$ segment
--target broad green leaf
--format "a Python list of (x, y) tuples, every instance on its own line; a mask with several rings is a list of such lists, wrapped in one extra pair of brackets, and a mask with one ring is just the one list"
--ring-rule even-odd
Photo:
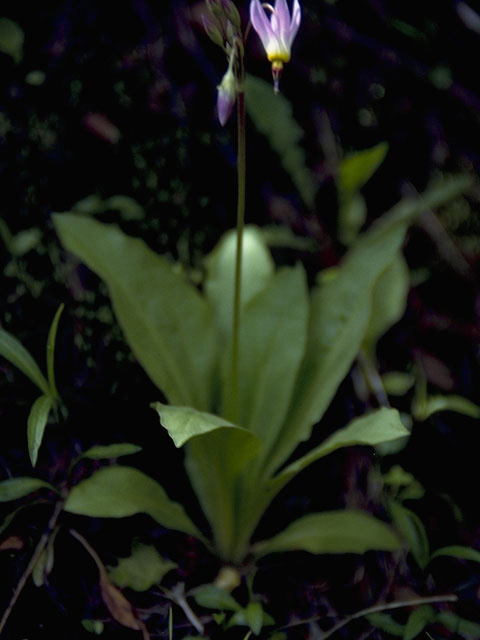
[(193, 437), (204, 435), (213, 431), (220, 429), (233, 429), (243, 432), (243, 436), (252, 441), (256, 439), (243, 429), (223, 418), (213, 414), (202, 412), (190, 407), (182, 407), (164, 404), (159, 401), (150, 405), (156, 410), (159, 415), (161, 424), (168, 431), (174, 442), (176, 447), (181, 447)]
[(383, 142), (373, 147), (365, 150), (357, 151), (346, 156), (340, 163), (338, 179), (338, 186), (341, 201), (345, 202), (357, 191), (361, 189), (364, 185), (372, 176), (382, 163), (388, 151), (388, 144)]
[(409, 285), (409, 269), (403, 256), (397, 254), (391, 263), (379, 277), (373, 289), (372, 307), (370, 318), (363, 345), (368, 354), (373, 357), (377, 341), (386, 333), (388, 329), (401, 319), (405, 312)]
[[(214, 310), (216, 323), (224, 340), (232, 334), (235, 266), (237, 236), (236, 231), (232, 230), (224, 235), (215, 248), (207, 257), (205, 261), (206, 269), (205, 292)], [(241, 309), (258, 293), (264, 288), (273, 276), (274, 272), (274, 263), (261, 233), (256, 227), (249, 225), (244, 228), (242, 246)]]
[(23, 54), (24, 32), (18, 24), (7, 18), (3, 17), (0, 20), (0, 52), (10, 55), (17, 64), (21, 61)]
[(448, 556), (461, 559), (468, 560), (476, 562), (480, 562), (480, 551), (476, 550), (472, 548), (459, 545), (452, 545), (438, 549), (431, 554), (431, 559), (441, 556)]
[(435, 612), (433, 608), (427, 605), (422, 605), (417, 608), (410, 614), (405, 627), (403, 638), (403, 640), (414, 640), (424, 629), (427, 625), (435, 621)]
[(480, 636), (480, 624), (463, 618), (451, 611), (441, 611), (436, 615), (436, 620), (446, 627), (451, 632), (459, 635), (465, 640), (477, 640)]
[(131, 516), (138, 513), (145, 513), (149, 515), (157, 522), (164, 527), (180, 531), (198, 538), (203, 539), (197, 528), (186, 514), (181, 505), (169, 499), (163, 488), (153, 479), (134, 468), (114, 466), (101, 469), (72, 488), (65, 503), (65, 510), (72, 513), (94, 517), (118, 518)]
[[(239, 422), (258, 436), (262, 443), (261, 453), (249, 466), (242, 475), (237, 492), (237, 535), (245, 531), (246, 523), (258, 512), (252, 510), (253, 503), (265, 495), (258, 483), (258, 477), (263, 475), (265, 463), (280, 431), (291, 399), (298, 371), (305, 347), (308, 312), (308, 296), (303, 269), (281, 269), (262, 292), (258, 294), (246, 308), (240, 329), (239, 402)], [(225, 368), (230, 374), (229, 362), (232, 350), (227, 350)], [(231, 387), (229, 375), (224, 384), (224, 390), (228, 392)]]
[(115, 458), (136, 453), (142, 450), (142, 447), (134, 444), (126, 443), (117, 443), (109, 445), (95, 445), (83, 452), (80, 456), (80, 458), (85, 458), (97, 460), (111, 458)]
[(163, 558), (153, 545), (137, 544), (133, 546), (132, 553), (128, 558), (119, 558), (117, 566), (109, 568), (108, 572), (110, 580), (117, 586), (121, 588), (129, 587), (137, 591), (145, 591), (154, 585), (159, 583), (168, 572), (178, 566), (178, 565), (170, 560)]
[(218, 553), (226, 560), (232, 560), (231, 556), (237, 529), (235, 518), (238, 474), (245, 469), (247, 463), (258, 455), (260, 448), (260, 442), (254, 434), (241, 428), (220, 428), (193, 439), (188, 443), (186, 459), (186, 468), (192, 484), (205, 514), (211, 524)]
[(429, 561), (430, 557), (430, 552), (428, 538), (422, 522), (416, 514), (395, 500), (391, 500), (389, 504), (389, 510), (393, 521), (399, 531), (405, 539), (409, 549), (421, 569), (425, 568)]
[(44, 432), (53, 403), (51, 395), (41, 395), (34, 403), (29, 413), (27, 425), (27, 437), (29, 454), (32, 466), (36, 465), (38, 454), (42, 441)]
[(211, 405), (214, 366), (216, 359), (216, 338), (209, 305), (178, 270), (148, 248), (142, 240), (129, 237), (113, 225), (106, 225), (79, 215), (71, 214), (56, 214), (53, 219), (63, 245), (80, 258), (107, 283), (115, 312), (133, 352), (152, 380), (165, 394), (171, 403), (205, 409)]
[(391, 635), (402, 637), (404, 632), (404, 625), (399, 623), (389, 614), (382, 612), (378, 612), (371, 614), (367, 615), (366, 618), (369, 622), (372, 625), (376, 628), (386, 632)]
[(12, 478), (0, 482), (0, 502), (5, 502), (21, 498), (42, 488), (46, 488), (52, 491), (57, 492), (54, 486), (45, 481), (36, 478), (26, 477), (21, 477), (17, 478)]
[[(305, 273), (301, 266), (279, 270), (266, 286), (245, 308), (240, 328), (239, 369), (239, 423), (257, 435), (262, 442), (263, 456), (268, 457), (268, 450), (273, 444), (281, 427), (292, 396), (294, 386), (305, 348), (309, 306)], [(228, 406), (228, 395), (231, 389), (231, 367), (232, 349), (226, 349), (223, 365), (225, 378), (223, 384), (225, 397), (224, 406)]]
[(392, 529), (388, 525), (365, 512), (350, 510), (309, 514), (295, 521), (280, 533), (270, 539), (256, 544), (253, 549), (255, 556), (259, 557), (270, 553), (301, 550), (316, 554), (321, 553), (363, 553), (369, 550), (395, 550), (401, 548), (401, 541)]
[(30, 354), (20, 342), (12, 335), (4, 330), (0, 329), (0, 356), (4, 357), (21, 371), (45, 394), (49, 394), (49, 386), (47, 381), (43, 375), (37, 364)]
[(282, 94), (274, 95), (271, 83), (247, 74), (246, 85), (246, 102), (247, 112), (256, 127), (268, 140), (273, 149), (278, 155), (285, 170), (298, 190), (303, 200), (308, 207), (313, 208), (317, 187), (312, 174), (306, 165), (304, 152), (300, 145), (304, 132), (294, 119), (290, 102)]
[(213, 584), (206, 584), (196, 588), (192, 593), (192, 595), (199, 606), (210, 609), (214, 609), (222, 611), (237, 611), (241, 609), (241, 607), (237, 601), (225, 590)]
[(55, 377), (54, 360), (56, 336), (58, 327), (59, 320), (64, 308), (64, 304), (61, 304), (57, 310), (51, 325), (47, 341), (47, 372), (49, 387), (53, 398), (58, 398), (58, 394), (55, 382)]

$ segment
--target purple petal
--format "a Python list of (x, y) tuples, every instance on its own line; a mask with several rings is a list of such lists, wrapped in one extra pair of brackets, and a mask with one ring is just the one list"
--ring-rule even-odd
[(272, 17), (272, 24), (274, 15), (276, 19), (276, 28), (274, 29), (276, 33), (282, 40), (287, 43), (290, 29), (290, 14), (286, 0), (276, 0), (275, 7), (275, 11)]
[(267, 48), (269, 41), (275, 38), (275, 35), (263, 8), (262, 7), (259, 0), (251, 0), (250, 5), (250, 17), (252, 25), (259, 36), (264, 47)]
[(298, 31), (300, 25), (301, 19), (301, 10), (299, 0), (294, 0), (292, 13), (292, 17), (288, 39), (288, 43), (289, 49)]
[(218, 118), (221, 125), (224, 126), (228, 119), (232, 111), (233, 107), (235, 103), (235, 98), (228, 94), (224, 92), (219, 90), (217, 100), (217, 108)]

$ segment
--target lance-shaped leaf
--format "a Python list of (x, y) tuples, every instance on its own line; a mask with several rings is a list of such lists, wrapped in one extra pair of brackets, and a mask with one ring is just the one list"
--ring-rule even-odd
[(480, 563), (480, 551), (476, 550), (472, 548), (459, 545), (452, 545), (437, 549), (436, 551), (431, 554), (431, 559), (441, 556), (448, 556), (457, 558), (462, 559), (469, 560)]
[(338, 181), (338, 186), (340, 198), (342, 203), (346, 202), (354, 193), (361, 189), (372, 176), (384, 160), (388, 150), (388, 146), (384, 141), (374, 147), (349, 154), (340, 162)]
[(226, 557), (234, 534), (235, 480), (239, 472), (243, 470), (248, 462), (258, 454), (260, 449), (260, 441), (253, 433), (215, 415), (197, 411), (189, 407), (177, 407), (155, 403), (154, 407), (159, 413), (162, 425), (166, 428), (178, 447), (188, 442), (186, 465), (190, 478), (203, 509), (212, 527), (220, 553)]
[(452, 611), (439, 611), (436, 616), (436, 621), (442, 624), (447, 629), (458, 637), (463, 638), (466, 640), (475, 640), (480, 637), (480, 624), (478, 623), (461, 617)]
[(391, 500), (389, 504), (390, 515), (398, 530), (405, 539), (410, 551), (418, 564), (423, 570), (428, 563), (430, 558), (430, 551), (428, 537), (424, 525), (418, 516), (399, 502), (395, 500)]
[(469, 176), (459, 176), (442, 182), (429, 188), (421, 197), (403, 200), (374, 224), (368, 232), (361, 236), (343, 260), (335, 278), (326, 282), (313, 292), (306, 353), (298, 378), (293, 402), (285, 421), (284, 427), (274, 449), (268, 456), (269, 463), (268, 472), (275, 470), (289, 457), (299, 442), (308, 438), (312, 427), (322, 416), (330, 403), (340, 383), (348, 372), (361, 346), (371, 317), (373, 290), (379, 277), (395, 258), (401, 248), (407, 227), (422, 210), (435, 207), (462, 193), (471, 183)]
[(379, 277), (373, 291), (372, 310), (363, 345), (368, 354), (373, 358), (377, 341), (397, 322), (401, 319), (405, 311), (410, 282), (408, 265), (402, 255), (397, 254), (391, 263)]
[(373, 148), (355, 152), (346, 156), (341, 162), (338, 171), (337, 184), (339, 200), (338, 235), (341, 242), (347, 245), (353, 241), (365, 222), (367, 215), (367, 205), (359, 191), (371, 177), (383, 161), (388, 150), (388, 144), (381, 143)]
[(54, 215), (55, 226), (64, 246), (74, 253), (107, 283), (115, 312), (129, 344), (137, 358), (153, 381), (166, 395), (171, 403), (189, 405), (204, 408), (210, 406), (214, 363), (216, 359), (215, 334), (209, 305), (183, 275), (165, 260), (150, 250), (142, 240), (129, 237), (113, 225), (106, 225), (85, 217), (73, 214)]
[[(305, 348), (308, 317), (308, 294), (304, 269), (299, 265), (294, 268), (280, 269), (260, 293), (255, 296), (245, 307), (240, 328), (239, 371), (239, 423), (257, 435), (262, 442), (262, 449), (266, 451), (276, 439), (292, 397), (293, 389)], [(231, 365), (232, 351), (231, 347), (225, 351), (223, 366), (224, 373), (223, 388), (226, 406), (231, 389)]]
[(435, 610), (431, 607), (427, 605), (423, 605), (412, 611), (408, 618), (403, 635), (403, 640), (414, 640), (424, 629), (429, 624), (435, 622), (436, 617)]
[(296, 551), (305, 551), (316, 554), (323, 553), (363, 553), (369, 550), (395, 550), (401, 548), (401, 540), (388, 525), (365, 512), (352, 510), (344, 510), (310, 514), (295, 521), (280, 533), (268, 540), (257, 543), (253, 549), (256, 558), (274, 552)]
[(357, 445), (374, 446), (408, 436), (409, 432), (402, 423), (399, 413), (396, 409), (381, 408), (368, 414), (355, 419), (345, 427), (335, 432), (322, 443), (300, 458), (289, 465), (274, 478), (277, 479), (284, 478), (288, 480), (316, 460), (327, 455), (340, 448)]
[(25, 477), (18, 477), (5, 480), (0, 482), (0, 502), (4, 502), (19, 499), (42, 488), (46, 488), (52, 491), (57, 492), (56, 488), (47, 482), (37, 478)]
[(27, 429), (28, 450), (32, 466), (36, 465), (39, 449), (41, 445), (45, 428), (47, 423), (49, 414), (53, 404), (52, 396), (48, 395), (41, 395), (34, 403), (28, 416)]
[(96, 460), (121, 457), (122, 456), (134, 454), (142, 450), (142, 447), (129, 443), (116, 443), (108, 445), (94, 445), (81, 454), (78, 459), (85, 458)]
[(182, 506), (169, 498), (163, 488), (153, 479), (134, 468), (114, 466), (101, 469), (73, 487), (68, 496), (64, 508), (69, 512), (94, 517), (122, 518), (139, 513), (146, 513), (164, 527), (180, 531), (203, 540), (201, 533), (186, 514)]
[(25, 347), (12, 335), (4, 330), (0, 329), (0, 356), (4, 357), (21, 371), (45, 394), (49, 394), (49, 384), (39, 368), (37, 364)]
[[(240, 331), (240, 355), (239, 376), (240, 394), (239, 409), (240, 423), (258, 436), (262, 443), (262, 449), (259, 456), (255, 458), (242, 475), (236, 492), (237, 512), (236, 536), (244, 536), (247, 530), (245, 524), (258, 520), (258, 508), (268, 497), (258, 479), (263, 476), (265, 464), (268, 460), (268, 452), (274, 445), (282, 426), (292, 395), (305, 347), (309, 305), (304, 270), (299, 266), (292, 269), (281, 269), (261, 292), (245, 308)], [(225, 354), (224, 368), (227, 374), (224, 381), (224, 394), (231, 389), (230, 349)], [(244, 552), (239, 550), (239, 557)]]
[(55, 344), (59, 321), (64, 308), (64, 304), (61, 304), (58, 308), (51, 325), (47, 341), (47, 372), (50, 391), (53, 398), (58, 399), (58, 394), (56, 386), (55, 377), (54, 359), (55, 351)]
[(280, 465), (292, 452), (299, 442), (309, 437), (313, 424), (321, 418), (331, 401), (340, 383), (348, 372), (360, 348), (369, 324), (372, 307), (372, 296), (377, 280), (394, 259), (402, 244), (406, 229), (411, 217), (411, 211), (406, 215), (403, 211), (382, 220), (360, 239), (347, 255), (334, 278), (328, 281), (314, 291), (312, 298), (309, 330), (305, 357), (298, 379), (291, 409), (286, 419), (283, 431), (270, 458), (272, 467)]

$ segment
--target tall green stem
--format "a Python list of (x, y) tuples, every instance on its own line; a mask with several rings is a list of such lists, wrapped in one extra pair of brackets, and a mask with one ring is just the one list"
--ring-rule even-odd
[(245, 96), (243, 86), (237, 93), (237, 134), (238, 138), (237, 161), (238, 194), (237, 205), (237, 234), (234, 291), (233, 319), (232, 354), (232, 377), (231, 401), (232, 420), (237, 423), (239, 415), (239, 335), (241, 304), (241, 281), (242, 267), (243, 235), (245, 212), (246, 146), (245, 107)]

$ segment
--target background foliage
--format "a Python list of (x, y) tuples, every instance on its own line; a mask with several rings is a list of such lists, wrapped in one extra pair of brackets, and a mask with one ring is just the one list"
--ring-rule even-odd
[[(181, 261), (193, 279), (201, 268), (201, 257), (212, 249), (222, 232), (234, 225), (235, 154), (233, 126), (220, 129), (214, 113), (215, 90), (225, 62), (201, 31), (201, 2), (128, 0), (115, 6), (86, 0), (39, 3), (4, 3), (0, 12), (0, 173), (3, 185), (0, 224), (0, 324), (16, 335), (41, 364), (52, 319), (62, 301), (66, 305), (58, 328), (56, 364), (58, 392), (70, 408), (68, 425), (51, 426), (37, 463), (39, 476), (61, 483), (67, 458), (92, 445), (133, 441), (143, 447), (135, 464), (161, 481), (173, 498), (190, 501), (196, 522), (202, 522), (202, 514), (180, 469), (183, 461), (148, 406), (159, 394), (132, 358), (113, 317), (103, 285), (87, 270), (63, 255), (51, 223), (51, 212), (81, 210), (143, 238), (152, 249)], [(376, 1), (303, 1), (304, 21), (282, 81), (282, 93), (299, 128), (293, 138), (272, 143), (255, 112), (250, 112), (247, 220), (263, 226), (282, 224), (310, 243), (287, 246), (276, 236), (275, 258), (281, 265), (303, 260), (311, 281), (320, 269), (336, 265), (352, 232), (341, 223), (345, 204), (336, 197), (343, 157), (352, 151), (388, 144), (386, 159), (362, 189), (368, 224), (407, 194), (422, 191), (434, 176), (465, 171), (478, 175), (480, 94), (472, 64), (479, 46), (478, 17), (466, 2), (418, 3)], [(426, 213), (410, 231), (405, 250), (411, 281), (406, 315), (382, 340), (376, 354), (380, 373), (421, 371), (431, 395), (455, 394), (478, 402), (479, 375), (478, 356), (479, 321), (478, 270), (480, 250), (479, 185), (434, 215)], [(476, 461), (475, 420), (457, 413), (437, 413), (424, 420), (425, 412), (418, 412), (410, 443), (395, 459), (427, 489), (424, 497), (410, 507), (423, 519), (433, 548), (456, 541), (478, 547), (478, 512), (474, 490)], [(341, 569), (328, 560), (299, 559), (284, 563), (276, 608), (307, 615), (326, 603), (325, 584), (333, 610), (347, 611), (374, 594), (384, 578), (376, 560), (345, 558)], [(341, 503), (360, 508), (376, 498), (368, 481), (373, 455), (357, 450), (335, 454), (323, 468), (304, 472), (272, 508), (264, 533), (269, 535), (306, 511), (336, 508)], [(60, 627), (72, 634), (67, 617), (58, 622), (59, 601), (70, 616), (84, 617), (97, 605), (94, 598), (85, 605), (84, 583), (95, 582), (67, 539), (58, 540), (70, 558), (44, 596), (40, 590), (27, 591), (10, 629), (37, 638)], [(31, 474), (24, 425), (37, 392), (29, 380), (3, 360), (0, 364), (1, 477)], [(72, 523), (92, 539), (101, 557), (128, 557), (137, 523), (126, 522), (124, 537), (116, 535), (115, 524), (79, 523), (72, 514)], [(216, 562), (145, 521), (150, 538), (169, 546), (184, 575), (216, 576)], [(342, 424), (373, 401), (354, 386), (355, 375), (347, 380), (326, 417), (327, 426)], [(258, 41), (251, 37), (247, 65), (252, 75), (268, 80), (270, 72)], [(18, 578), (17, 558), (2, 554), (2, 603), (8, 600), (10, 587)], [(469, 565), (448, 565), (448, 574), (473, 590), (478, 581)], [(24, 522), (24, 538), (37, 536), (47, 515), (38, 504), (38, 523)], [(44, 632), (36, 619), (24, 620), (30, 602), (45, 607)], [(279, 582), (278, 567), (266, 566), (257, 588)], [(410, 411), (416, 393), (413, 387), (395, 403), (400, 410)], [(293, 174), (283, 153), (286, 144), (299, 145)], [(369, 570), (369, 582), (359, 582), (354, 571)], [(168, 464), (158, 465), (159, 452), (167, 450)], [(311, 490), (324, 484), (335, 488), (326, 492)], [(417, 577), (412, 567), (404, 569), (410, 580)], [(248, 3), (238, 2), (245, 19)], [(152, 606), (146, 595), (138, 606)]]

